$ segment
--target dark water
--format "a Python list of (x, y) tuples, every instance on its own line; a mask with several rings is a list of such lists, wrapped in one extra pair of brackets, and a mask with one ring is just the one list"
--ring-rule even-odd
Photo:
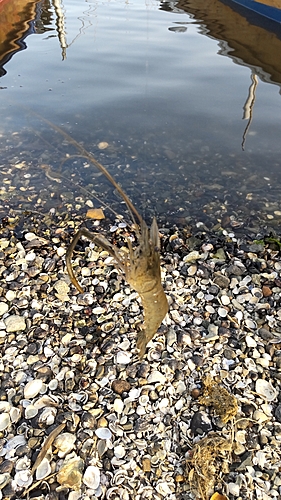
[[(163, 221), (187, 223), (201, 221), (210, 228), (226, 213), (237, 224), (268, 224), (278, 227), (281, 214), (281, 162), (280, 158), (281, 106), (281, 65), (279, 61), (281, 28), (267, 29), (220, 2), (162, 2), (144, 0), (91, 2), (67, 0), (63, 4), (44, 2), (37, 4), (27, 37), (20, 46), (28, 49), (5, 55), (0, 82), (0, 130), (1, 172), (4, 189), (0, 192), (3, 206), (30, 208), (38, 206), (38, 198), (46, 201), (46, 207), (65, 205), (65, 194), (75, 188), (64, 180), (61, 184), (47, 177), (41, 163), (50, 164), (53, 172), (60, 172), (91, 191), (95, 183), (99, 192), (110, 204), (115, 197), (99, 176), (95, 181), (93, 170), (83, 158), (70, 159), (59, 168), (65, 155), (78, 153), (62, 136), (33, 112), (59, 126), (95, 155), (121, 183), (146, 218), (155, 213)], [(109, 147), (102, 151), (97, 145), (103, 140)], [(57, 194), (50, 199), (49, 192)], [(251, 85), (251, 98), (247, 100)]]

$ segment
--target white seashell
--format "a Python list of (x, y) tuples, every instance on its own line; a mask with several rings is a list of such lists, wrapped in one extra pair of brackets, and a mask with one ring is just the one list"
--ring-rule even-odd
[(126, 452), (125, 448), (121, 445), (116, 445), (118, 446), (114, 447), (114, 455), (119, 459), (124, 457), (126, 453)]
[(103, 439), (111, 439), (112, 435), (112, 433), (109, 428), (104, 427), (100, 427), (95, 430), (95, 434), (96, 434), (98, 438)]
[(57, 389), (58, 385), (58, 381), (57, 379), (53, 379), (49, 382), (48, 387), (48, 388), (52, 391)]
[(27, 233), (26, 233), (24, 237), (27, 241), (31, 241), (35, 239), (37, 239), (37, 235), (35, 233), (29, 232)]
[(6, 473), (2, 473), (4, 474), (0, 474), (0, 490), (1, 490), (9, 483), (11, 478), (10, 474)]
[(9, 412), (11, 408), (11, 404), (7, 401), (0, 401), (0, 412)]
[(34, 402), (34, 406), (38, 408), (38, 409), (48, 407), (58, 406), (58, 401), (56, 397), (54, 396), (43, 395), (43, 396), (38, 399)]
[(12, 423), (14, 423), (18, 422), (21, 417), (21, 412), (20, 408), (16, 407), (12, 407), (10, 411), (10, 418)]
[(272, 405), (270, 405), (266, 403), (265, 403), (261, 405), (261, 409), (268, 417), (272, 417)]
[(227, 309), (226, 309), (223, 307), (219, 307), (218, 309), (218, 313), (220, 317), (226, 317), (228, 313)]
[(240, 324), (243, 318), (243, 312), (239, 310), (238, 310), (236, 314), (235, 315), (238, 322)]
[(228, 488), (228, 492), (234, 496), (238, 497), (240, 492), (240, 488), (238, 484), (231, 482), (227, 484)]
[(160, 412), (165, 413), (167, 411), (167, 407), (169, 407), (169, 399), (167, 398), (163, 398), (159, 403), (159, 408)]
[(135, 410), (138, 415), (145, 415), (146, 413), (146, 411), (144, 407), (140, 405), (135, 409), (137, 410)]
[(51, 425), (54, 423), (57, 412), (57, 409), (53, 407), (46, 407), (42, 412), (40, 415), (39, 420), (40, 423), (44, 423), (49, 426), (50, 425)]
[(142, 390), (138, 388), (134, 388), (130, 390), (128, 394), (129, 398), (127, 398), (131, 401), (133, 401), (139, 398), (141, 391)]
[(164, 496), (169, 495), (173, 493), (169, 486), (167, 482), (161, 481), (156, 486), (156, 491), (160, 494)]
[(0, 431), (6, 430), (5, 429), (9, 426), (11, 422), (9, 413), (8, 413), (5, 412), (0, 414)]
[(37, 469), (36, 470), (36, 478), (37, 480), (41, 480), (51, 474), (52, 470), (49, 462), (47, 458), (45, 457), (39, 465)]
[(250, 329), (255, 330), (257, 328), (257, 324), (253, 321), (250, 319), (246, 319), (245, 321), (245, 325)]
[(5, 450), (9, 451), (12, 450), (16, 449), (17, 447), (26, 445), (26, 440), (24, 436), (22, 435), (16, 435), (16, 436), (7, 441), (6, 445), (5, 446)]
[(148, 396), (146, 395), (141, 395), (139, 399), (139, 404), (142, 406), (146, 406), (149, 402), (150, 401)]
[(38, 408), (31, 404), (30, 405), (29, 404), (25, 410), (25, 417), (26, 419), (30, 419), (34, 417), (38, 414)]
[(76, 440), (76, 436), (70, 433), (66, 432), (61, 434), (55, 439), (54, 444), (58, 451), (58, 455), (60, 458), (64, 458), (66, 454), (70, 452), (74, 447), (74, 445)]
[(260, 468), (263, 469), (265, 465), (266, 459), (266, 454), (262, 451), (257, 451), (253, 460), (254, 465), (259, 465)]
[(222, 295), (221, 298), (221, 303), (224, 305), (229, 305), (230, 303), (230, 299), (228, 295)]
[(160, 372), (156, 370), (155, 370), (153, 371), (152, 371), (150, 375), (149, 375), (147, 379), (149, 384), (158, 382), (162, 385), (164, 385), (166, 383), (166, 379), (165, 375), (164, 375)]
[(268, 420), (268, 416), (263, 412), (259, 410), (255, 410), (253, 414), (253, 419), (255, 420), (260, 424)]
[(16, 473), (14, 477), (14, 481), (18, 487), (23, 488), (21, 487), (25, 487), (25, 488), (31, 485), (33, 481), (32, 475), (30, 470), (26, 469), (27, 470), (21, 470)]
[(235, 441), (241, 444), (242, 444), (246, 443), (246, 431), (244, 430), (240, 430), (236, 432), (235, 437)]
[(115, 302), (118, 302), (123, 300), (124, 298), (124, 294), (119, 292), (115, 294), (114, 295), (112, 300)]
[(34, 379), (30, 381), (29, 381), (24, 388), (24, 395), (25, 399), (31, 399), (37, 396), (42, 388), (43, 386), (43, 381), (40, 379)]
[(68, 500), (80, 500), (82, 497), (81, 490), (77, 490), (79, 491), (74, 491), (70, 492), (68, 496)]
[(106, 311), (106, 309), (102, 307), (96, 307), (92, 309), (92, 313), (96, 315), (104, 314)]
[(131, 358), (132, 354), (125, 351), (118, 351), (116, 355), (116, 362), (119, 364), (129, 364), (131, 362)]
[(256, 393), (263, 397), (268, 401), (272, 401), (277, 397), (278, 393), (277, 389), (274, 388), (271, 384), (271, 383), (263, 379), (258, 378), (256, 382)]
[(93, 490), (95, 490), (99, 487), (100, 483), (100, 471), (98, 467), (94, 466), (88, 466), (85, 471), (83, 478), (83, 483), (88, 487)]
[(106, 333), (108, 333), (115, 329), (115, 324), (112, 320), (111, 322), (105, 323), (101, 326), (101, 330)]
[(7, 305), (5, 302), (0, 302), (0, 316), (3, 316), (9, 309), (8, 303)]
[(122, 400), (120, 398), (116, 398), (113, 405), (114, 410), (117, 414), (121, 414), (124, 408), (124, 404)]
[(15, 469), (18, 471), (20, 470), (24, 470), (29, 469), (30, 465), (30, 461), (27, 457), (26, 455), (18, 459), (15, 465)]
[(36, 256), (36, 254), (32, 251), (30, 252), (28, 252), (25, 257), (26, 261), (31, 262), (35, 260)]
[[(245, 339), (246, 343), (248, 347), (253, 347), (254, 349), (257, 345), (257, 343), (254, 338), (249, 335), (247, 335)], [(246, 321), (245, 322), (246, 324)]]

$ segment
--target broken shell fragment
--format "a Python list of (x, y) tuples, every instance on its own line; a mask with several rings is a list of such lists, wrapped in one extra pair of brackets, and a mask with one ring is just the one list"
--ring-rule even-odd
[(58, 456), (62, 458), (74, 448), (74, 444), (76, 440), (76, 436), (70, 433), (65, 432), (61, 434), (55, 439), (54, 444), (58, 451)]
[(61, 486), (72, 489), (77, 490), (80, 488), (82, 481), (82, 473), (84, 465), (84, 461), (76, 456), (77, 457), (65, 460), (63, 465), (57, 475), (57, 480)]

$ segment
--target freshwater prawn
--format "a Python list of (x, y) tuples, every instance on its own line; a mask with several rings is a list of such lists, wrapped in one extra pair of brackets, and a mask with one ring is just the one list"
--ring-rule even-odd
[(144, 356), (147, 344), (154, 336), (168, 311), (168, 302), (161, 282), (160, 259), (159, 251), (160, 243), (159, 232), (155, 217), (149, 230), (145, 222), (141, 218), (140, 231), (137, 231), (138, 239), (138, 246), (133, 249), (130, 239), (127, 239), (129, 252), (129, 256), (110, 243), (106, 238), (97, 233), (93, 233), (85, 228), (81, 228), (75, 235), (66, 253), (66, 264), (68, 273), (73, 284), (81, 294), (83, 290), (79, 284), (74, 274), (71, 262), (71, 259), (75, 246), (82, 235), (105, 250), (114, 258), (117, 268), (125, 274), (125, 279), (130, 285), (140, 296), (144, 311), (145, 322), (143, 328), (138, 334), (136, 346), (139, 350), (140, 359)]
[[(84, 157), (102, 172), (124, 200), (131, 214), (137, 239), (137, 245), (133, 248), (131, 240), (127, 237), (128, 254), (119, 249), (100, 234), (92, 232), (85, 228), (81, 228), (74, 236), (66, 252), (66, 267), (72, 283), (80, 293), (84, 293), (82, 288), (75, 277), (71, 261), (75, 247), (79, 239), (83, 236), (107, 251), (115, 260), (117, 268), (125, 274), (125, 278), (128, 283), (140, 296), (144, 311), (144, 324), (142, 329), (138, 334), (136, 345), (139, 351), (140, 359), (144, 356), (147, 344), (155, 335), (168, 311), (168, 302), (161, 281), (160, 258), (160, 240), (158, 227), (155, 217), (149, 230), (144, 220), (121, 187), (102, 164), (95, 159), (86, 149), (62, 129), (45, 118), (39, 117), (79, 150), (79, 155)], [(46, 169), (47, 175), (51, 175), (48, 169)], [(134, 216), (139, 220), (137, 225)]]

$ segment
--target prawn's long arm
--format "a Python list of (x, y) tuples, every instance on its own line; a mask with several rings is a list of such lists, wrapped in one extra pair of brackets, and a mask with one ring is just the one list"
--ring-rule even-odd
[(87, 238), (91, 241), (95, 243), (105, 250), (114, 258), (118, 266), (124, 273), (125, 271), (124, 263), (117, 249), (109, 242), (102, 236), (97, 233), (93, 233), (85, 228), (81, 228), (75, 235), (72, 241), (67, 250), (66, 255), (66, 267), (72, 283), (78, 290), (80, 293), (84, 293), (83, 288), (79, 284), (74, 274), (71, 262), (72, 255), (75, 247), (79, 239), (83, 236)]

